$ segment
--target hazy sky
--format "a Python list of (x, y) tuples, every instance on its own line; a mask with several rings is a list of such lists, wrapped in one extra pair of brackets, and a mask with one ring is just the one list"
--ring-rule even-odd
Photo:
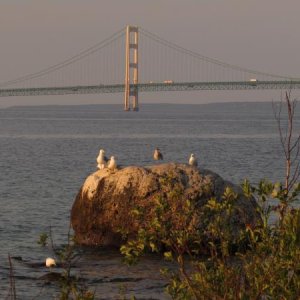
[[(63, 60), (104, 39), (128, 24), (138, 25), (171, 41), (202, 54), (226, 62), (243, 67), (276, 74), (300, 77), (300, 0), (148, 0), (9, 0), (0, 0), (0, 36), (1, 40), (0, 71), (0, 83), (39, 70)], [(280, 92), (199, 92), (193, 93), (155, 93), (141, 94), (141, 101), (183, 101), (197, 102), (243, 100), (268, 100), (278, 96)], [(84, 103), (122, 102), (123, 95), (117, 94), (112, 96), (104, 95), (82, 96), (4, 98), (0, 99), (0, 107), (14, 104), (55, 103), (67, 103), (71, 104)]]

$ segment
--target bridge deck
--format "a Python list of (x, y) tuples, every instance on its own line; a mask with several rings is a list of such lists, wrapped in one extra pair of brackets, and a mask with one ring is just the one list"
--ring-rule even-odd
[[(254, 83), (252, 82), (204, 82), (162, 83), (142, 83), (135, 85), (131, 85), (132, 89), (138, 88), (138, 92), (180, 91), (207, 90), (253, 90), (276, 89), (300, 89), (300, 81), (258, 81)], [(104, 85), (82, 86), (52, 87), (26, 88), (0, 89), (0, 97), (17, 96), (27, 96), (50, 95), (84, 94), (111, 93), (119, 93), (124, 92), (124, 84), (117, 84), (115, 85)]]

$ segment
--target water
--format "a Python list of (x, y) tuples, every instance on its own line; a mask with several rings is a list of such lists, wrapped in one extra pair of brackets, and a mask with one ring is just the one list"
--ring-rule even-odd
[[(15, 270), (17, 291), (21, 299), (31, 299), (39, 293), (38, 299), (52, 299), (55, 293), (55, 285), (51, 284), (43, 287), (43, 281), (37, 279), (48, 272), (43, 266), (36, 266), (51, 254), (51, 250), (42, 248), (36, 243), (41, 232), (48, 232), (51, 225), (56, 245), (65, 244), (69, 221), (69, 213), (76, 194), (87, 175), (96, 170), (96, 157), (100, 148), (105, 148), (107, 155), (115, 155), (121, 165), (148, 165), (152, 163), (152, 153), (154, 148), (158, 146), (164, 154), (165, 161), (187, 162), (190, 152), (195, 154), (202, 168), (207, 168), (236, 183), (240, 183), (244, 177), (255, 183), (263, 177), (273, 180), (281, 180), (284, 173), (283, 157), (271, 103), (230, 103), (226, 104), (193, 105), (143, 105), (141, 111), (137, 113), (122, 111), (122, 107), (117, 105), (16, 107), (0, 110), (0, 189), (1, 193), (0, 228), (0, 298), (7, 294), (8, 286), (8, 274), (7, 255), (21, 256), (23, 261), (13, 261)], [(129, 268), (122, 264), (120, 255), (115, 251), (85, 249), (82, 257), (75, 269), (83, 274), (88, 285), (95, 287), (99, 299), (114, 299), (119, 293), (119, 288), (125, 288), (128, 295), (135, 294), (140, 299), (152, 298), (159, 299), (168, 299), (163, 292), (165, 283), (161, 278), (158, 271), (164, 262), (157, 256), (146, 257), (137, 267)], [(299, 118), (295, 118), (295, 125), (299, 127)]]

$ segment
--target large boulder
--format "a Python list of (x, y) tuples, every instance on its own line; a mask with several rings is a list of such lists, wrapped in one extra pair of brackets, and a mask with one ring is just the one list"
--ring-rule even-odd
[(146, 204), (149, 206), (158, 197), (166, 194), (166, 186), (163, 179), (171, 176), (182, 189), (184, 198), (196, 201), (197, 207), (202, 208), (211, 197), (215, 197), (218, 201), (222, 201), (222, 196), (226, 187), (231, 187), (235, 192), (239, 194), (238, 199), (234, 202), (235, 212), (231, 220), (232, 230), (237, 230), (247, 224), (254, 224), (257, 220), (255, 200), (244, 197), (240, 188), (224, 180), (218, 175), (208, 170), (203, 170), (184, 164), (169, 163), (146, 167), (130, 166), (114, 171), (107, 169), (99, 170), (87, 177), (76, 198), (71, 211), (71, 221), (75, 234), (76, 242), (83, 245), (96, 246), (119, 246), (123, 243), (122, 236), (120, 232), (120, 228), (126, 228), (130, 236), (134, 236), (138, 230), (138, 225), (131, 213), (134, 208)]

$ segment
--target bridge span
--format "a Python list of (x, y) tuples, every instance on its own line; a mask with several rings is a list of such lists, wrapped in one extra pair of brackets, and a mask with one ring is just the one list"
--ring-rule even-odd
[[(130, 91), (147, 92), (165, 92), (205, 90), (251, 90), (280, 89), (284, 90), (293, 89), (300, 89), (300, 80), (298, 81), (258, 81), (254, 83), (249, 81), (249, 82), (240, 81), (234, 82), (185, 82), (175, 83), (177, 82), (169, 83), (142, 83), (130, 85)], [(102, 85), (80, 86), (52, 87), (25, 88), (5, 89), (0, 89), (0, 97), (19, 96), (28, 96), (51, 95), (85, 94), (116, 93), (125, 93), (125, 84), (115, 84), (113, 85)]]

